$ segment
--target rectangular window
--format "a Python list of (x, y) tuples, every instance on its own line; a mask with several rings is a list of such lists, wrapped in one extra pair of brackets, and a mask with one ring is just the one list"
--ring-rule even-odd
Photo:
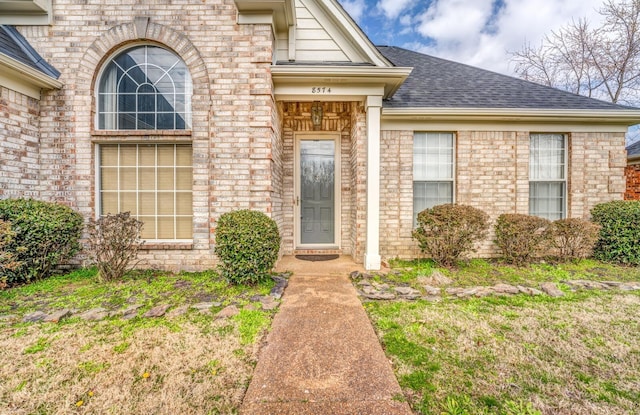
[(414, 134), (413, 159), (413, 203), (414, 223), (418, 213), (425, 209), (430, 208), (436, 205), (454, 202), (454, 133), (432, 133), (418, 132)]
[(529, 205), (529, 214), (542, 217), (551, 220), (566, 218), (567, 185), (566, 178), (567, 165), (566, 161), (567, 153), (566, 149), (567, 143), (566, 136), (562, 134), (532, 134), (530, 138)]
[(98, 147), (98, 161), (100, 214), (105, 215), (109, 213), (127, 212), (144, 222), (141, 239), (159, 241), (192, 240), (192, 146), (188, 144), (105, 144)]

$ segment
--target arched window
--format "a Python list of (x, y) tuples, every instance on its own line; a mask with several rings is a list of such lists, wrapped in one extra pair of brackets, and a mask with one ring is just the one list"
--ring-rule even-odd
[(191, 128), (191, 107), (192, 81), (185, 63), (174, 53), (158, 46), (142, 45), (125, 50), (109, 60), (101, 74), (98, 84), (98, 130), (183, 130)]

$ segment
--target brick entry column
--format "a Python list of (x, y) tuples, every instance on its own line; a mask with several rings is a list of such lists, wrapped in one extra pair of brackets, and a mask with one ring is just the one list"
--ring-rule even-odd
[(366, 102), (367, 144), (367, 189), (366, 244), (364, 262), (365, 269), (370, 270), (379, 270), (381, 265), (381, 257), (379, 253), (380, 211), (380, 121), (382, 101), (382, 96), (368, 96)]

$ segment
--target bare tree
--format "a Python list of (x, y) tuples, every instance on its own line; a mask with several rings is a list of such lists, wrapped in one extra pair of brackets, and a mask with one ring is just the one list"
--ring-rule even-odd
[(586, 19), (574, 21), (557, 31), (548, 34), (537, 48), (527, 43), (520, 51), (512, 52), (516, 74), (525, 79), (562, 89), (583, 95), (625, 105), (640, 105), (640, 12), (640, 0), (607, 0), (599, 11), (604, 19), (602, 25), (592, 28)]

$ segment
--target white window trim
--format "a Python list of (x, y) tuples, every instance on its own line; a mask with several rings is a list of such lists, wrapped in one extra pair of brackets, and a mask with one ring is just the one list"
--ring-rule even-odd
[[(563, 137), (563, 150), (564, 155), (563, 160), (563, 180), (535, 180), (530, 178), (530, 158), (529, 161), (529, 179), (528, 181), (530, 189), (532, 183), (563, 183), (564, 187), (563, 210), (561, 219), (569, 218), (568, 211), (569, 187), (568, 173), (569, 147), (569, 137), (567, 133), (547, 132), (533, 132), (529, 134), (529, 147), (531, 144), (531, 137), (535, 135), (559, 135)], [(531, 194), (529, 190), (528, 205), (528, 209), (529, 215), (534, 215), (531, 211)], [(531, 148), (529, 151), (529, 158), (531, 153)]]
[[(102, 210), (101, 199), (102, 182), (101, 184), (101, 175), (100, 150), (101, 144), (96, 143), (95, 148), (95, 153), (94, 157), (95, 163), (95, 220), (100, 219)], [(146, 242), (155, 243), (193, 243), (193, 224), (192, 227), (192, 238), (182, 239), (159, 239), (143, 238)], [(151, 144), (155, 145), (168, 144), (176, 145), (185, 144), (193, 145), (190, 143), (183, 143), (179, 142), (165, 143), (166, 142), (157, 143), (120, 142), (107, 144), (108, 145), (128, 145)], [(136, 155), (136, 176), (138, 173), (139, 165), (138, 152)], [(174, 162), (174, 189), (176, 179), (175, 168), (177, 167)], [(136, 187), (136, 203), (138, 203), (138, 190)], [(158, 216), (154, 215), (156, 222), (156, 230), (157, 228), (157, 220)], [(176, 225), (174, 220), (174, 235), (176, 232)], [(120, 194), (118, 190), (118, 204), (119, 206)], [(194, 219), (193, 208), (193, 204), (191, 218)], [(157, 172), (157, 159), (154, 167)], [(175, 200), (174, 201), (174, 212), (176, 211)], [(155, 194), (157, 206), (157, 190)], [(137, 218), (138, 214), (133, 216)], [(177, 217), (174, 213), (173, 217)], [(174, 161), (175, 159), (175, 152), (174, 154)], [(119, 167), (118, 169), (118, 176), (119, 174)], [(191, 167), (193, 168), (193, 162)]]
[(452, 138), (452, 176), (450, 179), (430, 180), (416, 180), (413, 176), (413, 166), (415, 154), (415, 148), (412, 148), (412, 204), (413, 226), (415, 227), (417, 223), (417, 212), (415, 212), (415, 198), (413, 194), (413, 190), (415, 182), (422, 183), (426, 182), (428, 183), (432, 182), (439, 183), (444, 182), (451, 183), (452, 189), (452, 198), (451, 203), (455, 205), (457, 198), (456, 186), (457, 168), (457, 134), (453, 131), (413, 131), (413, 138), (415, 141), (415, 134), (423, 133), (430, 134), (428, 133), (437, 134), (451, 134)]

